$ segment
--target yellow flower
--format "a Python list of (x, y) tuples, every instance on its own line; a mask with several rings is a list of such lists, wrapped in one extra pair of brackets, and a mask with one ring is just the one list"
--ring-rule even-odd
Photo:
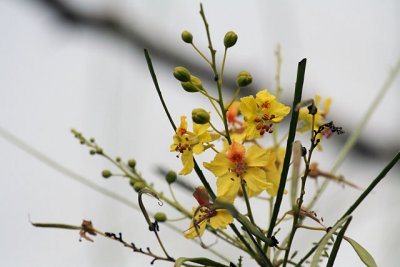
[(206, 227), (207, 223), (214, 229), (224, 229), (233, 222), (233, 218), (231, 214), (227, 210), (221, 209), (213, 210), (208, 207), (203, 207), (199, 206), (198, 208), (193, 208), (192, 212), (194, 217), (190, 225), (190, 227), (186, 232), (185, 230), (184, 236), (189, 239), (194, 239), (194, 238), (203, 234)]
[(247, 149), (241, 144), (234, 142), (224, 151), (217, 154), (212, 162), (208, 163), (204, 163), (204, 167), (211, 171), (217, 178), (217, 192), (218, 196), (229, 202), (233, 202), (238, 193), (242, 179), (243, 179), (249, 192), (259, 192), (272, 186), (271, 183), (267, 182), (265, 171), (262, 168), (271, 164), (270, 154), (256, 145), (251, 146)]
[(212, 146), (208, 144), (203, 144), (206, 143), (211, 142), (219, 138), (219, 134), (213, 134), (208, 131), (210, 125), (209, 123), (203, 124), (197, 124), (193, 123), (193, 132), (189, 132), (187, 129), (188, 125), (187, 124), (186, 116), (181, 116), (181, 122), (179, 128), (177, 128), (176, 133), (173, 138), (174, 143), (171, 145), (170, 150), (172, 152), (179, 152), (181, 155), (181, 160), (183, 164), (183, 168), (179, 174), (184, 175), (190, 174), (194, 167), (193, 154), (199, 154), (203, 152), (203, 151), (208, 148)]
[[(314, 123), (314, 128), (313, 130), (317, 131), (322, 124), (323, 126), (326, 122), (325, 118), (328, 113), (329, 113), (330, 107), (332, 100), (331, 98), (328, 98), (324, 101), (323, 106), (324, 109), (322, 110), (319, 108), (321, 100), (321, 98), (318, 94), (315, 98), (315, 105), (317, 108), (317, 113), (315, 114)], [(300, 128), (297, 129), (298, 131), (303, 133), (311, 129), (312, 125), (313, 117), (309, 112), (308, 108), (306, 107), (305, 107), (300, 109), (299, 114)], [(320, 132), (318, 135), (317, 133), (316, 139), (322, 139), (322, 136)], [(318, 149), (322, 151), (321, 143), (318, 143)]]
[(225, 229), (227, 225), (233, 223), (233, 216), (226, 210), (222, 209), (218, 209), (214, 210), (211, 208), (212, 204), (209, 200), (208, 194), (206, 190), (203, 186), (200, 186), (195, 189), (193, 195), (200, 205), (196, 208), (192, 209), (193, 218), (191, 222), (190, 227), (183, 235), (187, 238), (192, 239), (203, 234), (207, 224), (214, 229)]
[(246, 122), (246, 139), (250, 140), (261, 137), (263, 135), (267, 132), (271, 133), (273, 130), (273, 123), (277, 123), (281, 122), (286, 115), (290, 112), (290, 107), (286, 106), (278, 101), (277, 101), (275, 96), (271, 94), (266, 90), (263, 90), (258, 93), (257, 94), (255, 99), (253, 96), (244, 97), (240, 99), (240, 105), (239, 109), (245, 118)]
[[(320, 126), (326, 123), (325, 118), (329, 111), (332, 100), (331, 98), (327, 98), (324, 102), (323, 105), (324, 111), (319, 108), (321, 100), (321, 96), (317, 95), (315, 98), (315, 105), (317, 108), (317, 112), (315, 115), (314, 126), (314, 130), (318, 130), (319, 126)], [(299, 116), (299, 120), (302, 124), (301, 128), (296, 129), (301, 132), (305, 132), (309, 130), (311, 128), (313, 116), (311, 114), (310, 115), (307, 107), (305, 107), (300, 109)]]

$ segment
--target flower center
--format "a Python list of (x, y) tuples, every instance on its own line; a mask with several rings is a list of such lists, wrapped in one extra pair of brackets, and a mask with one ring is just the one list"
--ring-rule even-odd
[(238, 143), (232, 143), (230, 147), (227, 152), (227, 158), (233, 163), (233, 167), (228, 169), (230, 172), (234, 172), (238, 175), (236, 176), (241, 176), (245, 173), (246, 169), (245, 156), (245, 150), (244, 146)]

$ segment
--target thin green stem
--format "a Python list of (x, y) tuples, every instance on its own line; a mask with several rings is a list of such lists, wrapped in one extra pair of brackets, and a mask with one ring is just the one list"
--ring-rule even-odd
[(223, 82), (223, 76), (225, 68), (226, 57), (227, 53), (227, 48), (225, 47), (223, 58), (220, 74), (219, 81), (221, 85), (222, 88)]
[(177, 200), (177, 199), (173, 191), (171, 184), (168, 183), (168, 186), (171, 196), (175, 203), (179, 203)]
[(272, 216), (270, 224), (268, 231), (268, 237), (271, 238), (274, 230), (275, 225), (279, 212), (282, 201), (287, 178), (290, 162), (293, 144), (296, 132), (297, 122), (299, 113), (296, 109), (297, 104), (301, 101), (302, 92), (304, 80), (305, 71), (306, 67), (306, 59), (299, 62), (296, 82), (295, 89), (294, 98), (292, 108), (292, 112), (289, 131), (289, 134), (287, 142), (285, 157), (282, 170), (280, 182)]
[(212, 67), (212, 64), (206, 56), (196, 47), (194, 43), (191, 43), (192, 46), (199, 55)]
[(226, 138), (226, 135), (220, 132), (211, 122), (211, 120), (209, 123), (213, 130), (220, 135)]
[(248, 216), (252, 224), (255, 225), (255, 221), (254, 220), (250, 203), (246, 188), (245, 182), (244, 179), (241, 179), (241, 188), (243, 195), (243, 196), (245, 200), (247, 211)]

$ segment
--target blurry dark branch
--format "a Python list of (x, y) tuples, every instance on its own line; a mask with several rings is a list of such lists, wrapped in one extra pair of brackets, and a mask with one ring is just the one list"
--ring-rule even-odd
[[(148, 31), (134, 28), (133, 25), (129, 26), (121, 19), (110, 13), (104, 12), (101, 15), (85, 12), (64, 1), (58, 0), (31, 0), (40, 4), (56, 15), (60, 20), (64, 24), (74, 28), (81, 27), (89, 30), (101, 32), (112, 38), (127, 42), (135, 49), (142, 51), (143, 48), (147, 48), (157, 60), (158, 63), (162, 63), (166, 65), (171, 69), (176, 66), (184, 66), (186, 67), (201, 77), (210, 77), (211, 81), (213, 77), (212, 71), (205, 65), (198, 65), (180, 54), (178, 49), (167, 48), (168, 46), (152, 42), (148, 37)], [(393, 144), (383, 147), (361, 138), (354, 147), (354, 151), (357, 155), (371, 159), (378, 158), (388, 158), (398, 150), (400, 144)], [(235, 74), (226, 73), (224, 81), (227, 88), (235, 88)], [(250, 88), (246, 88), (246, 94), (256, 93), (255, 88), (263, 88), (256, 83)], [(349, 136), (353, 130), (350, 125), (340, 125), (344, 127), (347, 136)], [(332, 118), (336, 122), (341, 122), (340, 118)], [(346, 138), (339, 138), (339, 142), (343, 143)], [(291, 102), (284, 99), (286, 103)]]

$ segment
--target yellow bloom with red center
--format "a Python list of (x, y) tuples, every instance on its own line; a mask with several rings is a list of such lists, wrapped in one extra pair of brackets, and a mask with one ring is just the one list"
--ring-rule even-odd
[(178, 152), (181, 156), (181, 160), (183, 164), (183, 168), (179, 174), (184, 175), (190, 174), (194, 167), (193, 154), (200, 154), (206, 149), (213, 146), (207, 143), (214, 141), (219, 138), (220, 135), (209, 132), (208, 129), (211, 125), (209, 123), (203, 124), (199, 124), (193, 123), (193, 132), (189, 132), (187, 129), (188, 127), (187, 120), (186, 116), (181, 116), (181, 122), (179, 128), (177, 128), (176, 133), (173, 138), (174, 143), (171, 145), (170, 150), (172, 152)]
[(214, 160), (209, 163), (204, 163), (204, 167), (211, 171), (217, 178), (217, 195), (227, 201), (233, 202), (238, 193), (242, 180), (246, 183), (246, 187), (249, 192), (259, 192), (272, 186), (272, 184), (266, 180), (266, 173), (262, 168), (269, 165), (272, 163), (270, 153), (256, 145), (252, 145), (247, 150), (242, 144), (234, 142), (224, 151), (219, 153), (215, 156)]
[(282, 121), (284, 117), (288, 115), (290, 111), (290, 107), (286, 106), (278, 101), (277, 101), (275, 96), (271, 94), (266, 90), (263, 90), (258, 93), (257, 94), (255, 99), (253, 96), (244, 97), (240, 99), (240, 105), (239, 109), (245, 118), (246, 124), (246, 139), (250, 140), (261, 137), (267, 132), (272, 133), (272, 128), (274, 123), (278, 123)]
[(193, 218), (191, 222), (190, 227), (184, 234), (185, 238), (193, 239), (198, 236), (201, 236), (204, 232), (207, 224), (214, 229), (224, 229), (233, 222), (233, 217), (227, 210), (221, 209), (217, 209), (215, 210), (211, 208), (212, 204), (209, 200), (208, 194), (206, 190), (203, 186), (198, 186), (193, 194), (199, 204), (198, 208), (193, 208), (192, 212)]

